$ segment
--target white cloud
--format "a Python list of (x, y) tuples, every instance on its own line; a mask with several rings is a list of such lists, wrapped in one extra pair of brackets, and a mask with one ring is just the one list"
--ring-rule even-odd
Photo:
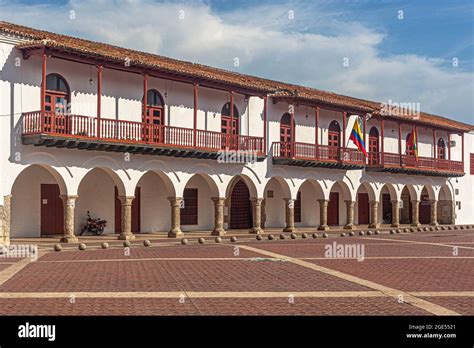
[[(26, 5), (18, 3), (1, 3), (3, 19), (60, 33), (67, 33), (99, 41), (151, 52), (278, 80), (305, 85), (362, 98), (383, 101), (419, 102), (423, 111), (432, 112), (474, 124), (474, 74), (450, 66), (449, 62), (415, 55), (382, 55), (378, 46), (387, 35), (356, 22), (341, 22), (333, 19), (332, 14), (296, 3), (288, 6), (278, 5), (264, 5), (216, 14), (207, 4), (196, 2), (186, 4), (156, 3), (150, 0), (110, 1), (74, 0), (65, 6)], [(349, 58), (349, 67), (343, 67), (343, 57)], [(69, 20), (70, 10), (75, 10), (75, 20)], [(288, 18), (288, 10), (294, 10), (295, 19)], [(239, 57), (240, 67), (234, 67), (234, 57)]]

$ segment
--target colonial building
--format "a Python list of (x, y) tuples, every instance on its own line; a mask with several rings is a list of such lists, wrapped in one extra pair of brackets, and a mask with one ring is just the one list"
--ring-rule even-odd
[[(214, 235), (222, 235), (228, 230), (243, 229), (256, 233), (275, 228), (290, 232), (305, 227), (322, 230), (340, 227), (351, 229), (358, 225), (374, 227), (381, 226), (474, 223), (473, 126), (438, 116), (299, 86), (240, 74), (210, 67), (38, 30), (0, 21), (0, 140), (0, 228), (3, 244), (14, 238), (59, 235), (64, 242), (75, 242), (88, 212), (108, 221), (106, 233), (115, 234), (121, 239), (132, 239), (137, 233), (162, 232), (176, 238), (190, 231), (208, 231)], [(368, 153), (367, 158), (349, 139), (355, 120), (360, 120)]]

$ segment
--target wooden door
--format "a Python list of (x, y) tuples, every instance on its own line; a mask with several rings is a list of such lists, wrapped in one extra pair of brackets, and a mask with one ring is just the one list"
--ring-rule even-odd
[(358, 203), (358, 224), (362, 225), (363, 224), (369, 224), (369, 210), (370, 212), (369, 203), (369, 198), (368, 193), (358, 193), (358, 199), (357, 197)]
[(291, 133), (291, 126), (286, 124), (281, 124), (280, 127), (280, 140), (281, 144), (280, 155), (282, 157), (291, 157), (292, 136)]
[(184, 204), (184, 208), (182, 208), (180, 213), (181, 221), (181, 225), (198, 225), (198, 188), (185, 188), (183, 194)]
[(430, 222), (431, 208), (430, 204), (429, 197), (428, 195), (421, 195), (421, 197), (419, 209), (419, 222), (422, 224), (429, 224)]
[(147, 108), (147, 112), (144, 119), (145, 128), (143, 133), (146, 141), (156, 143), (164, 143), (164, 130), (162, 126), (164, 125), (163, 114), (163, 107), (149, 106)]
[(300, 223), (302, 218), (301, 217), (301, 191), (298, 191), (294, 206), (294, 222), (296, 223)]
[(379, 142), (378, 137), (373, 136), (369, 136), (369, 165), (377, 165), (379, 161), (378, 160)]
[(221, 133), (225, 135), (222, 138), (222, 148), (228, 148), (232, 150), (237, 150), (238, 148), (237, 137), (231, 136), (239, 134), (239, 125), (238, 118), (234, 116), (231, 123), (231, 117), (227, 116), (221, 115)]
[(47, 91), (45, 98), (45, 108), (44, 131), (62, 134), (66, 133), (67, 127), (65, 116), (66, 112), (67, 112), (68, 100), (67, 94), (59, 92)]
[(59, 186), (56, 184), (41, 184), (41, 202), (40, 200), (41, 208), (41, 235), (45, 235), (64, 234), (64, 216), (63, 203), (59, 196), (60, 192)]
[[(141, 233), (141, 188), (136, 186), (135, 194), (135, 198), (132, 202), (132, 233)], [(120, 200), (118, 197), (118, 190), (116, 186), (114, 187), (115, 205), (115, 212), (114, 216), (115, 228), (115, 233), (122, 233), (122, 205)]]
[(115, 233), (119, 234), (120, 233), (122, 232), (122, 213), (121, 202), (119, 198), (118, 197), (118, 190), (116, 186), (115, 186), (114, 190), (115, 200), (115, 212), (114, 217), (115, 229)]
[(328, 225), (336, 226), (339, 225), (339, 193), (337, 192), (331, 192), (330, 195), (330, 199), (328, 205)]
[(141, 187), (136, 187), (135, 194), (135, 198), (132, 202), (132, 232), (135, 233), (140, 233), (141, 231)]
[(243, 180), (239, 180), (234, 187), (231, 194), (230, 224), (230, 229), (246, 229), (252, 227), (252, 215), (250, 198), (250, 194), (247, 186)]
[(340, 136), (339, 132), (328, 131), (328, 145), (329, 147), (328, 152), (329, 150), (328, 157), (330, 159), (338, 159), (338, 154), (340, 143)]
[(382, 222), (385, 223), (392, 223), (392, 206), (390, 194), (385, 193), (383, 194), (382, 195)]

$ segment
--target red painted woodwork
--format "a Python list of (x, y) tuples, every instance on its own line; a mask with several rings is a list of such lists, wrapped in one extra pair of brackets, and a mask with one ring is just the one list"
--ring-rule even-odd
[[(132, 233), (141, 233), (141, 188), (137, 187), (135, 190), (135, 198), (132, 202)], [(115, 233), (122, 233), (122, 205), (120, 200), (118, 197), (118, 190), (116, 186), (114, 187), (115, 207), (114, 221), (115, 223)]]
[(445, 146), (444, 140), (441, 137), (438, 141), (437, 148), (436, 146), (437, 151), (437, 155), (436, 158), (439, 159), (444, 160), (446, 155)]
[(368, 164), (371, 165), (378, 165), (379, 163), (379, 136), (378, 131), (376, 127), (372, 127), (369, 134), (369, 138), (368, 149), (369, 153)]
[(339, 193), (337, 192), (331, 192), (329, 201), (327, 209), (328, 217), (327, 222), (328, 220), (328, 225), (332, 226), (336, 226), (339, 225)]
[(294, 222), (296, 223), (300, 223), (301, 221), (301, 191), (298, 191), (296, 201), (295, 199), (294, 206)]
[(263, 117), (263, 151), (265, 154), (267, 151), (267, 104), (268, 100), (267, 96), (266, 96), (263, 97), (264, 102)]
[(70, 90), (64, 78), (57, 74), (50, 74), (46, 76), (46, 89), (44, 92), (44, 99), (42, 105), (45, 111), (45, 116), (41, 123), (46, 131), (53, 132), (57, 134), (65, 134), (67, 131), (67, 125), (62, 117), (56, 117), (56, 115), (63, 115), (67, 113), (70, 99)]
[(411, 138), (413, 131), (412, 132), (412, 133), (408, 133), (406, 137), (406, 149), (405, 153), (407, 157), (408, 156), (414, 157), (415, 153), (414, 152), (414, 147), (411, 143), (410, 138)]
[(282, 117), (280, 121), (280, 142), (285, 145), (281, 147), (281, 156), (284, 157), (291, 157), (292, 155), (292, 133), (291, 120), (291, 116), (289, 113), (285, 113)]
[(358, 224), (362, 225), (369, 224), (369, 210), (370, 212), (369, 205), (369, 198), (368, 193), (358, 193), (358, 198), (357, 196), (358, 204)]
[(390, 194), (386, 193), (382, 194), (382, 223), (387, 224), (392, 223), (392, 205), (391, 198)]
[(321, 108), (317, 107), (315, 109), (315, 145), (318, 145), (319, 143), (319, 117), (320, 109)]
[[(384, 126), (384, 119), (382, 119), (381, 122), (381, 135), (380, 139), (381, 147), (381, 152), (384, 153)], [(382, 167), (384, 164), (384, 159), (382, 156), (381, 161)]]
[(231, 196), (230, 219), (230, 229), (247, 229), (251, 227), (252, 223), (252, 215), (250, 197), (249, 189), (243, 180), (239, 180), (235, 185), (232, 191)]
[(329, 126), (328, 133), (328, 151), (329, 149), (328, 157), (331, 159), (337, 160), (339, 157), (339, 149), (341, 146), (340, 131), (340, 127), (337, 121), (332, 121)]
[(429, 224), (430, 222), (430, 205), (429, 196), (427, 195), (421, 195), (421, 197), (419, 209), (419, 222), (422, 224)]
[(365, 164), (365, 155), (357, 149), (337, 147), (324, 145), (320, 145), (292, 142), (273, 142), (273, 158), (291, 158), (312, 161), (337, 162), (344, 163), (357, 164), (361, 165)]
[(63, 203), (60, 197), (60, 190), (58, 184), (41, 184), (40, 190), (41, 220), (41, 235), (45, 235), (64, 234), (64, 214)]
[[(97, 68), (97, 118), (101, 120), (101, 105), (102, 85), (102, 71), (103, 69), (101, 65), (98, 65)], [(100, 138), (101, 131), (100, 127), (100, 123), (98, 123), (97, 126), (97, 133)]]
[(181, 225), (198, 225), (198, 188), (185, 188), (183, 194), (184, 204), (184, 208), (182, 208), (180, 213), (181, 221)]
[(196, 146), (196, 137), (197, 123), (198, 103), (198, 85), (199, 84), (195, 83), (193, 85), (193, 98), (194, 102), (193, 109), (193, 131), (194, 129), (193, 138), (193, 146)]
[(448, 153), (448, 160), (451, 160), (451, 134), (452, 133), (448, 132), (448, 139), (447, 143)]
[[(197, 148), (208, 151), (216, 151), (228, 148), (241, 151), (253, 151), (260, 155), (263, 155), (263, 138), (257, 137), (201, 130), (196, 130), (196, 147), (193, 140), (194, 132), (192, 128), (175, 127), (142, 122), (125, 121), (105, 118), (99, 119), (94, 117), (66, 114), (55, 114), (56, 122), (61, 122), (65, 125), (66, 133), (57, 133), (51, 129), (51, 112), (42, 113), (37, 111), (23, 114), (23, 136), (39, 134), (57, 135), (61, 138), (78, 138), (130, 144), (142, 144), (193, 149)], [(99, 127), (101, 136), (96, 135)], [(44, 124), (45, 118), (49, 123)]]

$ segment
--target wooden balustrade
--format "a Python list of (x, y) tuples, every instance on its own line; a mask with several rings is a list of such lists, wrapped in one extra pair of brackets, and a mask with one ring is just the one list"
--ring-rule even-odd
[(23, 113), (22, 132), (24, 136), (39, 134), (57, 135), (78, 138), (88, 138), (97, 140), (114, 141), (124, 143), (136, 143), (151, 144), (187, 148), (196, 148), (211, 151), (229, 150), (240, 151), (253, 151), (259, 155), (263, 155), (263, 138), (250, 136), (235, 135), (203, 130), (196, 130), (196, 147), (193, 146), (194, 130), (188, 128), (149, 124), (148, 123), (101, 118), (67, 114), (57, 114), (46, 111), (42, 116), (40, 111)]

